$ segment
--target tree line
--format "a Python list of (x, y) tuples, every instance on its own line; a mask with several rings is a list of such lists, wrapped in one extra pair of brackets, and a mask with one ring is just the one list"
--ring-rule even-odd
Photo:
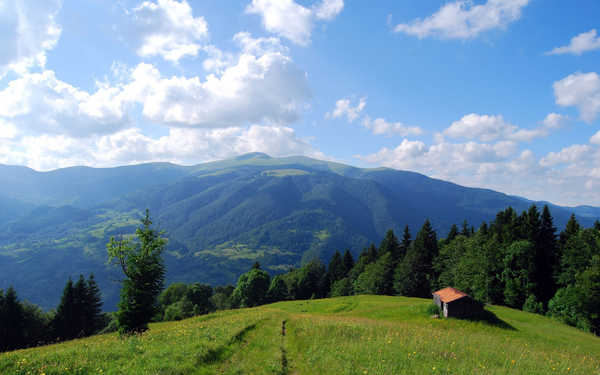
[(0, 290), (0, 352), (57, 342), (91, 335), (102, 330), (107, 323), (107, 318), (102, 312), (102, 304), (100, 290), (92, 273), (87, 280), (81, 275), (75, 284), (70, 278), (66, 284), (59, 304), (56, 310), (45, 312), (35, 305), (25, 301), (19, 301), (15, 288), (11, 287), (5, 291)]
[(320, 260), (314, 260), (297, 269), (272, 277), (257, 264), (248, 272), (241, 275), (229, 299), (230, 307), (250, 307), (275, 301), (367, 294), (395, 295), (430, 298), (433, 291), (450, 285), (464, 291), (480, 302), (503, 305), (535, 313), (548, 315), (568, 324), (600, 335), (600, 221), (591, 228), (582, 228), (573, 214), (564, 229), (558, 234), (548, 207), (544, 206), (542, 213), (533, 205), (520, 214), (510, 207), (498, 213), (493, 221), (483, 224), (476, 230), (465, 221), (460, 228), (456, 225), (452, 226), (446, 238), (439, 239), (428, 219), (413, 238), (407, 225), (399, 239), (391, 229), (387, 232), (379, 247), (372, 245), (364, 249), (355, 261), (350, 251), (335, 252), (326, 267)]

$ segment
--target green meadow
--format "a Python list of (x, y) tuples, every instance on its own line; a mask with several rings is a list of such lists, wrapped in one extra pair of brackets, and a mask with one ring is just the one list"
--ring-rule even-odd
[(571, 374), (600, 375), (600, 338), (542, 316), (497, 306), (486, 306), (491, 318), (479, 321), (431, 318), (427, 312), (431, 301), (426, 299), (380, 296), (353, 296), (318, 300), (281, 302), (256, 308), (225, 311), (180, 321), (154, 324), (143, 335), (121, 338), (116, 334), (105, 334), (58, 344), (0, 354), (0, 374), (44, 375), (57, 374), (386, 374)]

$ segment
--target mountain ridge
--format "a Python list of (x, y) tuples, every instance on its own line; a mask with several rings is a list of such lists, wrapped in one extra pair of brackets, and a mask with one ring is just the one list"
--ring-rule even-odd
[[(444, 237), (452, 224), (460, 224), (465, 220), (477, 227), (484, 221), (492, 220), (497, 212), (511, 206), (520, 212), (536, 202), (487, 189), (469, 188), (413, 172), (385, 168), (363, 169), (343, 164), (302, 157), (273, 158), (265, 154), (251, 153), (237, 158), (189, 166), (166, 163), (150, 163), (112, 168), (69, 168), (36, 173), (0, 166), (0, 209), (0, 253), (0, 290), (14, 284), (20, 295), (47, 308), (56, 306), (60, 287), (69, 276), (77, 277), (79, 273), (94, 273), (103, 291), (108, 310), (114, 307), (118, 298), (117, 270), (107, 265), (105, 245), (111, 236), (133, 233), (145, 209), (149, 209), (156, 224), (165, 231), (170, 240), (165, 258), (168, 268), (168, 281), (232, 283), (257, 260), (272, 273), (281, 272), (317, 257), (327, 261), (334, 251), (349, 248), (355, 255), (371, 243), (378, 243), (389, 228), (399, 233), (408, 225), (414, 235), (425, 219), (430, 219), (440, 238)], [(557, 228), (562, 229), (574, 209), (550, 205)], [(600, 217), (595, 207), (587, 207), (578, 220), (586, 227)]]

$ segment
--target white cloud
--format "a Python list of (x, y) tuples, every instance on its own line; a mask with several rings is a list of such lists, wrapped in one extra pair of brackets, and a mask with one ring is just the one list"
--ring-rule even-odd
[(474, 38), (484, 32), (498, 28), (503, 28), (520, 18), (522, 10), (531, 0), (489, 0), (483, 4), (474, 5), (472, 1), (459, 1), (449, 2), (443, 6), (434, 14), (424, 19), (417, 19), (409, 23), (398, 24), (394, 29), (395, 32), (401, 32), (421, 38), (435, 36), (446, 39), (465, 39)]
[(570, 75), (559, 81), (554, 82), (553, 86), (556, 103), (561, 106), (574, 106), (578, 108), (582, 119), (589, 123), (594, 121), (600, 111), (600, 77), (596, 72), (586, 73), (578, 73)]
[[(121, 89), (124, 100), (142, 103), (142, 114), (150, 120), (175, 126), (209, 127), (227, 127), (259, 122), (278, 125), (290, 123), (295, 121), (311, 96), (305, 74), (294, 65), (291, 59), (280, 52), (266, 50), (268, 43), (262, 43), (245, 35), (242, 39), (243, 49), (235, 64), (226, 68), (219, 74), (210, 74), (203, 80), (196, 76), (188, 78), (175, 76), (168, 78), (162, 76), (155, 66), (147, 64), (139, 64), (132, 72), (130, 82)], [(264, 53), (255, 55), (256, 51)]]
[(192, 10), (187, 1), (165, 0), (157, 0), (156, 2), (146, 1), (142, 3), (131, 12), (141, 44), (137, 51), (138, 55), (144, 57), (159, 56), (169, 61), (176, 63), (185, 56), (193, 57), (197, 56), (208, 36), (208, 26), (203, 17), (193, 17)]
[(600, 36), (598, 38), (596, 28), (591, 30), (580, 34), (572, 38), (569, 45), (555, 48), (546, 54), (553, 55), (568, 54), (581, 55), (585, 52), (600, 49)]
[(376, 135), (382, 135), (386, 134), (391, 135), (393, 134), (405, 137), (411, 135), (419, 135), (423, 134), (422, 128), (415, 126), (408, 126), (400, 122), (389, 122), (382, 118), (377, 118), (374, 120), (367, 116), (362, 120), (362, 125), (368, 129), (369, 129)]
[(568, 117), (555, 113), (551, 113), (543, 120), (541, 125), (532, 129), (528, 129), (520, 128), (505, 121), (502, 115), (481, 115), (473, 113), (464, 116), (459, 120), (454, 122), (438, 136), (439, 140), (443, 142), (443, 136), (447, 136), (455, 139), (472, 139), (487, 142), (499, 140), (506, 140), (518, 142), (524, 142), (548, 136), (551, 131), (558, 129), (566, 123)]
[(0, 1), (0, 47), (0, 78), (9, 70), (13, 70), (19, 73), (24, 73), (30, 68), (35, 66), (44, 67), (46, 62), (46, 53), (55, 47), (61, 33), (61, 28), (56, 22), (56, 17), (61, 7), (61, 0), (44, 0), (38, 1), (32, 0), (10, 1)]
[(432, 177), (454, 182), (462, 185), (487, 188), (536, 200), (548, 200), (562, 205), (600, 204), (600, 194), (597, 190), (589, 189), (589, 186), (600, 186), (600, 147), (589, 145), (573, 145), (556, 152), (551, 152), (538, 159), (531, 150), (520, 150), (516, 142), (506, 141), (491, 143), (479, 143), (475, 142), (457, 143), (444, 142), (428, 145), (419, 141), (412, 141), (405, 139), (395, 149), (383, 148), (377, 152), (367, 155), (357, 155), (358, 158), (376, 166), (385, 166), (393, 168), (416, 171)]
[(306, 141), (299, 138), (291, 128), (254, 125), (246, 128), (238, 127), (219, 129), (193, 129), (171, 128), (167, 135), (157, 138), (148, 137), (138, 128), (125, 129), (113, 134), (90, 138), (78, 139), (62, 135), (27, 136), (19, 140), (0, 143), (0, 163), (25, 165), (38, 170), (45, 170), (78, 165), (85, 165), (99, 167), (106, 167), (154, 161), (168, 161), (183, 164), (193, 164), (233, 157), (248, 152), (260, 151), (276, 156), (304, 155), (321, 158), (325, 156), (316, 150)]
[(116, 100), (120, 90), (99, 84), (97, 90), (92, 94), (78, 89), (57, 79), (53, 71), (46, 70), (41, 73), (27, 73), (12, 81), (0, 93), (0, 122), (9, 122), (22, 134), (63, 134), (79, 137), (111, 133), (127, 124), (128, 119), (123, 102)]
[(597, 133), (593, 135), (590, 139), (590, 143), (598, 145), (600, 145), (600, 131), (597, 132)]
[(563, 115), (555, 113), (551, 113), (546, 116), (542, 123), (547, 129), (558, 129), (562, 127), (567, 123), (569, 122), (569, 120), (568, 116)]
[(328, 21), (333, 19), (342, 11), (344, 4), (343, 0), (324, 0), (310, 8), (305, 7), (297, 3), (293, 0), (253, 0), (246, 8), (246, 12), (250, 14), (257, 14), (261, 16), (263, 25), (266, 30), (286, 38), (297, 44), (304, 46), (308, 45), (311, 40), (312, 29), (316, 20), (324, 20)]
[(360, 114), (366, 105), (366, 98), (361, 98), (356, 106), (352, 107), (350, 103), (350, 99), (346, 98), (336, 101), (335, 107), (333, 111), (326, 114), (326, 118), (339, 118), (345, 116), (349, 122), (352, 122), (359, 117)]

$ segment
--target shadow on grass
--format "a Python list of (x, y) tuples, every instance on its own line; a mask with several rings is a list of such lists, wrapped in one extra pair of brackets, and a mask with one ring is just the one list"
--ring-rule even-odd
[(516, 331), (516, 328), (497, 317), (493, 312), (484, 309), (481, 313), (474, 316), (461, 318), (455, 318), (457, 319), (483, 323), (487, 325), (503, 329)]
[(232, 336), (228, 342), (222, 345), (215, 348), (209, 350), (201, 355), (199, 355), (196, 361), (196, 365), (207, 364), (212, 364), (222, 362), (229, 358), (233, 354), (232, 345), (241, 343), (246, 335), (257, 327), (257, 323), (247, 326)]

